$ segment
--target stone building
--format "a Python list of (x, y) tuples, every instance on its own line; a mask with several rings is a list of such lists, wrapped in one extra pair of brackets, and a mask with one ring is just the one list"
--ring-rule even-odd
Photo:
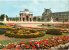
[(20, 14), (20, 21), (32, 21), (33, 19), (33, 13), (31, 12), (27, 9), (23, 10), (25, 11), (20, 11), (19, 16)]
[(42, 15), (42, 16), (43, 21), (50, 21), (52, 16), (53, 20), (53, 21), (57, 22), (56, 21), (60, 22), (65, 21), (69, 21), (69, 11), (61, 12), (54, 12), (54, 13), (49, 9), (45, 9)]

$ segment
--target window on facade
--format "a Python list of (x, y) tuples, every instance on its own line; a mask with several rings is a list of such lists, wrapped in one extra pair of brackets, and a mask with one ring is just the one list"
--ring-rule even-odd
[(51, 20), (49, 19), (48, 17), (47, 21)]
[(56, 18), (56, 21), (60, 20), (58, 19), (60, 18)]
[(69, 21), (67, 20), (69, 19), (65, 19), (65, 22)]

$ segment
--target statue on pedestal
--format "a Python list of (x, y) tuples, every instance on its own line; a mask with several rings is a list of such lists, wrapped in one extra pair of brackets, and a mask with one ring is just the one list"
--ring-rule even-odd
[(4, 22), (6, 22), (7, 21), (6, 16), (5, 14), (4, 16)]
[(53, 22), (53, 18), (51, 16), (51, 22), (50, 20), (51, 24)]

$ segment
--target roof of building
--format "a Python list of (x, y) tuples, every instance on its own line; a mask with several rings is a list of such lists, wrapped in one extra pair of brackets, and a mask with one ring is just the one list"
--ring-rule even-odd
[(60, 12), (50, 13), (53, 15), (69, 15), (69, 11), (65, 11), (67, 12)]
[(20, 11), (20, 13), (32, 14), (34, 14), (27, 9), (23, 10), (25, 11)]

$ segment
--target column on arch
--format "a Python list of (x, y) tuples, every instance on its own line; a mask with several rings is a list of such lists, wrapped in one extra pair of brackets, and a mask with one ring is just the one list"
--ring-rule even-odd
[(30, 21), (33, 21), (33, 16), (34, 15), (30, 14)]

